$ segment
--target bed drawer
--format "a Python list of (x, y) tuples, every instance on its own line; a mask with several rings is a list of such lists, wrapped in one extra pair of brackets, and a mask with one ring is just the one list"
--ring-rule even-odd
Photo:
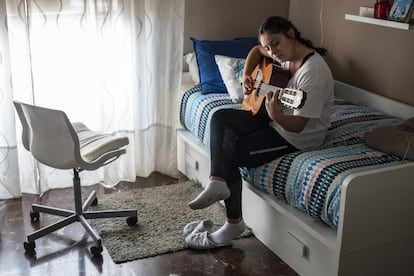
[(338, 252), (334, 246), (336, 237), (335, 233), (333, 230), (331, 240), (322, 240), (313, 234), (304, 223), (298, 221), (296, 216), (292, 214), (291, 210), (288, 212), (282, 209), (277, 208), (268, 202), (266, 198), (261, 197), (261, 193), (256, 193), (255, 188), (250, 188), (245, 184), (243, 188), (243, 214), (245, 220), (248, 225), (252, 225), (254, 235), (271, 250), (298, 273), (301, 275), (312, 275), (324, 276), (337, 275), (338, 271)]
[(185, 130), (177, 130), (177, 150), (178, 170), (189, 178), (199, 183), (204, 187), (208, 182), (209, 178), (210, 166), (210, 161), (209, 154), (204, 145), (193, 136), (192, 134)]

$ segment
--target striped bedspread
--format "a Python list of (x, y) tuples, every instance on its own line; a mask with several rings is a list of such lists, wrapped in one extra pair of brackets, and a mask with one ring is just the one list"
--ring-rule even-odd
[(193, 87), (185, 92), (181, 100), (180, 109), (180, 121), (182, 125), (197, 137), (205, 146), (209, 147), (210, 133), (210, 122), (212, 114), (220, 109), (227, 108), (240, 108), (242, 104), (237, 104), (233, 103), (228, 94), (220, 93), (213, 93), (205, 95), (201, 94), (199, 87)]
[[(339, 212), (342, 183), (347, 176), (356, 172), (383, 167), (402, 162), (400, 158), (394, 155), (381, 152), (367, 146), (364, 142), (363, 137), (364, 133), (378, 127), (399, 124), (401, 120), (362, 106), (358, 106), (341, 99), (335, 99), (331, 119), (331, 126), (328, 131), (324, 145), (319, 150), (291, 153), (253, 169), (241, 168), (242, 177), (255, 187), (280, 199), (305, 212), (310, 216), (328, 225), (336, 230), (339, 222)], [(202, 95), (197, 87), (185, 91), (181, 102), (180, 119), (182, 124), (208, 147), (209, 143), (209, 124), (212, 114), (217, 110), (223, 108), (240, 108), (240, 104), (234, 104), (226, 94), (216, 94)]]

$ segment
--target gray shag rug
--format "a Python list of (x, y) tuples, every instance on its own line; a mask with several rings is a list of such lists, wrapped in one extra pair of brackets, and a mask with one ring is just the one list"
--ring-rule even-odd
[[(104, 245), (115, 263), (122, 263), (143, 258), (186, 249), (185, 238), (182, 232), (185, 225), (190, 222), (197, 220), (209, 219), (218, 225), (222, 225), (226, 219), (224, 207), (220, 204), (216, 203), (207, 208), (200, 210), (192, 210), (186, 205), (202, 191), (201, 186), (192, 181), (178, 183), (148, 188), (141, 188), (98, 196), (98, 204), (91, 209), (96, 210), (137, 209), (138, 215), (138, 222), (136, 226), (128, 226), (125, 218), (99, 219), (90, 220), (92, 224), (102, 237)], [(248, 229), (239, 237), (247, 237), (253, 233)]]

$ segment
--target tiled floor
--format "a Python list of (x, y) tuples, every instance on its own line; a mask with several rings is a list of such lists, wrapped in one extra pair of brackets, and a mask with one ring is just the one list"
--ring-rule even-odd
[[(206, 251), (185, 250), (170, 254), (166, 254), (122, 264), (115, 264), (104, 247), (101, 257), (93, 257), (88, 249), (93, 243), (80, 224), (75, 223), (36, 241), (36, 257), (26, 255), (22, 244), (26, 239), (26, 235), (39, 227), (49, 224), (57, 219), (57, 217), (41, 215), (40, 222), (31, 223), (29, 214), (32, 203), (40, 203), (69, 209), (73, 208), (73, 195), (71, 189), (60, 189), (48, 192), (41, 199), (37, 196), (31, 195), (26, 195), (20, 199), (0, 201), (0, 275), (120, 275), (124, 276), (135, 275), (143, 276), (148, 275), (154, 276), (189, 275), (193, 276), (206, 275), (298, 275), (254, 237), (236, 240), (232, 247)], [(143, 187), (174, 183), (180, 180), (171, 178), (156, 173), (147, 178), (138, 178), (136, 183), (121, 183), (114, 189), (105, 189), (99, 185), (83, 188), (83, 193), (87, 196), (92, 189), (96, 189), (98, 194), (108, 193), (118, 190), (125, 190), (132, 189), (138, 186)]]

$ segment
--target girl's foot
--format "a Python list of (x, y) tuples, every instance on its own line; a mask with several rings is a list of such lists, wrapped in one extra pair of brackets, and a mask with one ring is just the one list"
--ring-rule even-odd
[(230, 195), (230, 191), (225, 182), (217, 181), (211, 181), (207, 186), (195, 199), (188, 203), (188, 206), (192, 209), (201, 209), (205, 208), (218, 201), (227, 199)]

